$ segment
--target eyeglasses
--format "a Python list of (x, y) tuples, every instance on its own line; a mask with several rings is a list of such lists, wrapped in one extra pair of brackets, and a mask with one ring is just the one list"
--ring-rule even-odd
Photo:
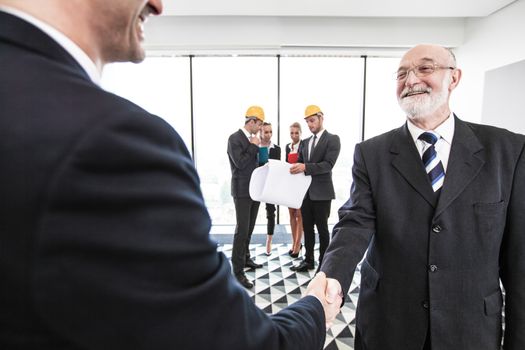
[(432, 74), (437, 70), (444, 69), (448, 69), (453, 70), (457, 68), (453, 67), (447, 66), (442, 66), (435, 64), (431, 64), (427, 63), (419, 65), (407, 70), (403, 69), (398, 70), (395, 74), (397, 81), (402, 81), (407, 78), (410, 71), (413, 71), (416, 77), (424, 77)]

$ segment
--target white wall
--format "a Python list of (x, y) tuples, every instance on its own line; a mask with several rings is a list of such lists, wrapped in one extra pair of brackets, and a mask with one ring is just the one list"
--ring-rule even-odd
[[(482, 114), (484, 83), (485, 73), (490, 70), (520, 61), (525, 59), (525, 42), (523, 38), (525, 33), (525, 1), (519, 0), (490, 16), (486, 18), (467, 20), (466, 24), (464, 41), (456, 51), (459, 66), (464, 67), (462, 81), (455, 92), (452, 104), (454, 109), (463, 119), (478, 122), (490, 122), (482, 120)], [(516, 116), (502, 115), (501, 118), (508, 119), (500, 125), (509, 125)], [(513, 130), (524, 134), (525, 130)]]
[(463, 43), (464, 20), (460, 18), (353, 18), (331, 17), (289, 17), (191, 16), (161, 16), (150, 20), (147, 25), (146, 50), (162, 50), (182, 54), (244, 53), (259, 54), (309, 53), (313, 52), (367, 54), (377, 52), (377, 48), (387, 48), (387, 52), (392, 49), (409, 47), (421, 42), (432, 42), (454, 47)]
[(523, 81), (525, 77), (525, 60), (508, 65), (489, 71), (485, 74), (485, 78), (482, 117), (483, 123), (497, 126), (521, 133), (525, 133), (525, 120), (524, 116), (525, 106), (525, 85)]

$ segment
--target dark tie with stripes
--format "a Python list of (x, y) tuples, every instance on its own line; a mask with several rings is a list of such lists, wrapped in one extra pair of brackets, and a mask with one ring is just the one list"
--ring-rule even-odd
[(312, 159), (311, 158), (311, 154), (312, 154), (315, 147), (317, 136), (314, 134), (311, 147), (310, 146), (310, 151), (308, 155), (308, 160)]
[(445, 173), (442, 163), (435, 149), (435, 145), (439, 138), (434, 134), (430, 132), (424, 132), (417, 138), (425, 142), (429, 145), (423, 153), (422, 158), (427, 174), (432, 185), (433, 191), (436, 192), (442, 187), (444, 181)]

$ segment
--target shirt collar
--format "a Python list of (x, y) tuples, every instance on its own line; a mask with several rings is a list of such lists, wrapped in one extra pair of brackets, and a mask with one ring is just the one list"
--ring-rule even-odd
[(79, 64), (85, 71), (90, 78), (95, 84), (100, 85), (101, 76), (95, 64), (83, 50), (64, 34), (48, 24), (22, 11), (2, 5), (0, 5), (0, 10), (15, 16), (30, 23), (38, 28), (49, 36), (65, 49)]
[(326, 130), (324, 129), (321, 130), (316, 134), (313, 136), (317, 136), (318, 141), (324, 132)]
[[(455, 127), (454, 119), (454, 115), (452, 112), (447, 119), (434, 130), (431, 130), (441, 137), (444, 141), (451, 145), (454, 133)], [(415, 125), (409, 120), (407, 122), (407, 126), (412, 137), (415, 143), (417, 142), (418, 138), (422, 133), (426, 131), (426, 130), (421, 129)]]

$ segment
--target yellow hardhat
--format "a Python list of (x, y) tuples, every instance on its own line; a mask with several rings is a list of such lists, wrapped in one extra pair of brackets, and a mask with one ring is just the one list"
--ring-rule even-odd
[(320, 108), (316, 105), (310, 105), (306, 107), (305, 112), (305, 118), (307, 118), (314, 115), (318, 115), (323, 116), (323, 113)]
[(245, 118), (255, 118), (263, 122), (264, 122), (265, 118), (264, 112), (262, 108), (263, 107), (255, 106), (250, 106), (246, 112), (245, 116), (247, 117)]

